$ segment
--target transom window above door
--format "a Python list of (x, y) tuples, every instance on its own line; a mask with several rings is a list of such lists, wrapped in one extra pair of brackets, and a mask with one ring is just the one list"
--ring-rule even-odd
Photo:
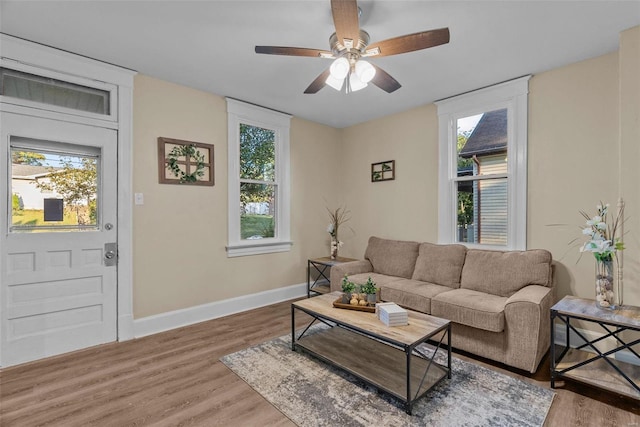
[(72, 119), (84, 122), (107, 123), (118, 121), (118, 93), (117, 86), (100, 81), (38, 68), (4, 58), (0, 58), (0, 102), (13, 109), (24, 112), (24, 109), (36, 109), (42, 112), (47, 111), (57, 114), (64, 114)]

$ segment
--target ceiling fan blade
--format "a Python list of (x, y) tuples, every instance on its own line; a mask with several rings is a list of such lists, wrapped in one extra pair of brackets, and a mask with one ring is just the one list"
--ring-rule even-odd
[[(357, 46), (360, 34), (359, 21), (358, 17), (359, 13), (356, 0), (332, 0), (331, 3), (332, 14), (338, 40), (338, 42), (348, 48)], [(348, 46), (348, 42), (345, 42), (345, 39), (351, 41), (351, 46)]]
[(320, 74), (307, 88), (304, 92), (306, 94), (315, 94), (320, 90), (326, 85), (326, 81), (330, 73), (330, 69), (328, 68)]
[(307, 48), (289, 47), (267, 46), (255, 46), (255, 53), (262, 54), (281, 55), (294, 56), (313, 57), (317, 57), (334, 58), (333, 53), (329, 51), (316, 49)]
[(428, 48), (448, 43), (450, 39), (449, 28), (442, 28), (440, 29), (432, 30), (401, 36), (370, 44), (366, 49), (365, 56), (374, 56), (378, 57), (394, 55)]
[(370, 64), (376, 69), (376, 73), (374, 77), (370, 82), (387, 92), (391, 93), (400, 88), (401, 84), (385, 71), (379, 67), (373, 64)]

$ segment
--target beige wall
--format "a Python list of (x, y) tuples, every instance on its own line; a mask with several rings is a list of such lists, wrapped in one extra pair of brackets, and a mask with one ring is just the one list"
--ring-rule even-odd
[[(584, 219), (578, 214), (581, 209), (593, 215), (600, 201), (610, 204), (614, 210), (618, 198), (617, 177), (618, 147), (618, 54), (614, 53), (535, 75), (530, 82), (529, 109), (528, 234), (528, 247), (549, 249), (556, 261), (557, 297), (569, 294), (594, 299), (594, 262), (592, 254), (585, 254), (580, 260), (579, 245), (584, 240), (577, 226), (584, 225)], [(569, 245), (576, 238), (580, 239)]]
[[(343, 253), (348, 256), (362, 259), (368, 238), (372, 235), (382, 237), (433, 242), (437, 241), (438, 149), (438, 123), (436, 106), (432, 104), (349, 128), (343, 130), (344, 145), (342, 149), (345, 165), (343, 176), (346, 204), (357, 220), (351, 225), (355, 232), (354, 239), (346, 242)], [(395, 180), (371, 183), (371, 164), (395, 159)]]
[(624, 302), (640, 306), (640, 133), (640, 27), (635, 27), (622, 33), (620, 39), (619, 59), (620, 81), (620, 136), (621, 154), (619, 171), (621, 192), (626, 202), (625, 244), (627, 248), (623, 253), (624, 271)]
[[(329, 253), (324, 203), (337, 204), (334, 189), (339, 187), (340, 158), (338, 154), (341, 138), (339, 130), (294, 118), (291, 123), (292, 209), (292, 239), (294, 244), (290, 252), (248, 257), (227, 258), (225, 248), (227, 241), (227, 118), (224, 98), (141, 75), (137, 75), (134, 84), (134, 164), (133, 191), (144, 194), (144, 205), (134, 207), (134, 317), (139, 318), (234, 297), (306, 282), (306, 258)], [(157, 158), (157, 140), (159, 136), (215, 144), (215, 187), (167, 185), (158, 183)]]
[[(639, 280), (637, 260), (640, 231), (639, 159), (637, 117), (640, 100), (638, 96), (638, 32), (637, 28), (628, 35), (623, 34), (624, 59), (616, 52), (533, 76), (530, 80), (528, 146), (528, 221), (527, 236), (529, 248), (544, 248), (551, 251), (557, 263), (558, 298), (568, 294), (594, 299), (594, 258), (587, 254), (579, 261), (578, 243), (570, 244), (576, 238), (583, 240), (578, 227), (583, 223), (579, 210), (593, 212), (600, 201), (609, 202), (614, 208), (620, 194), (627, 200), (627, 216), (636, 218), (635, 223), (627, 223), (627, 244), (635, 247), (625, 253), (625, 303), (640, 305)], [(345, 172), (346, 198), (357, 219), (355, 245), (348, 247), (349, 255), (362, 258), (369, 235), (437, 242), (437, 171), (438, 165), (437, 110), (432, 104), (399, 114), (345, 129), (343, 155), (348, 168)], [(372, 184), (367, 177), (371, 162), (396, 159), (397, 180)], [(621, 122), (620, 108), (634, 109), (635, 119), (629, 117), (624, 128), (628, 135), (624, 143), (629, 155), (621, 171), (622, 179), (628, 185), (627, 191), (619, 185), (618, 161), (620, 157), (619, 130)], [(621, 108), (619, 93), (619, 63), (628, 76), (624, 91), (633, 90)]]
[[(137, 318), (305, 282), (306, 258), (329, 254), (326, 208), (346, 204), (353, 216), (339, 237), (345, 242), (340, 255), (362, 258), (369, 235), (421, 241), (437, 242), (438, 124), (436, 107), (432, 104), (341, 130), (294, 118), (291, 125), (292, 209), (292, 237), (294, 244), (291, 252), (230, 259), (226, 257), (227, 227), (227, 153), (226, 104), (223, 98), (140, 75), (135, 78), (134, 107), (134, 191), (144, 193), (145, 205), (134, 207), (134, 317)], [(600, 200), (614, 204), (621, 195), (627, 203), (625, 267), (625, 303), (640, 305), (640, 222), (640, 124), (640, 27), (621, 33), (620, 51), (533, 76), (530, 82), (529, 108), (528, 247), (549, 249), (557, 262), (558, 298), (568, 294), (593, 298), (593, 259), (586, 254), (580, 261), (577, 245), (568, 243), (580, 236), (581, 209), (592, 213)], [(157, 137), (161, 136), (215, 144), (215, 187), (194, 187), (157, 184)], [(371, 183), (370, 163), (396, 160), (396, 180)]]

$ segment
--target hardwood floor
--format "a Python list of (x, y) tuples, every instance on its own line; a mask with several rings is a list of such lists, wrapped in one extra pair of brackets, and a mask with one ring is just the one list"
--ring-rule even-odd
[[(0, 370), (0, 426), (14, 426), (169, 426), (294, 426), (289, 420), (247, 385), (218, 360), (221, 356), (290, 332), (290, 302), (275, 305), (126, 342), (109, 344), (36, 362)], [(640, 426), (640, 403), (573, 383), (561, 384), (545, 425), (555, 426)], [(548, 360), (531, 376), (456, 352), (456, 356), (549, 388), (549, 367)], [(297, 315), (301, 327), (305, 319)]]

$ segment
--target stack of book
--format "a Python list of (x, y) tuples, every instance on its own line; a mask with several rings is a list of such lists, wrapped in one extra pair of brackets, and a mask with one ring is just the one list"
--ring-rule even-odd
[(376, 306), (376, 310), (379, 320), (383, 322), (386, 326), (403, 326), (408, 324), (408, 315), (407, 311), (402, 308), (394, 303), (377, 303)]

